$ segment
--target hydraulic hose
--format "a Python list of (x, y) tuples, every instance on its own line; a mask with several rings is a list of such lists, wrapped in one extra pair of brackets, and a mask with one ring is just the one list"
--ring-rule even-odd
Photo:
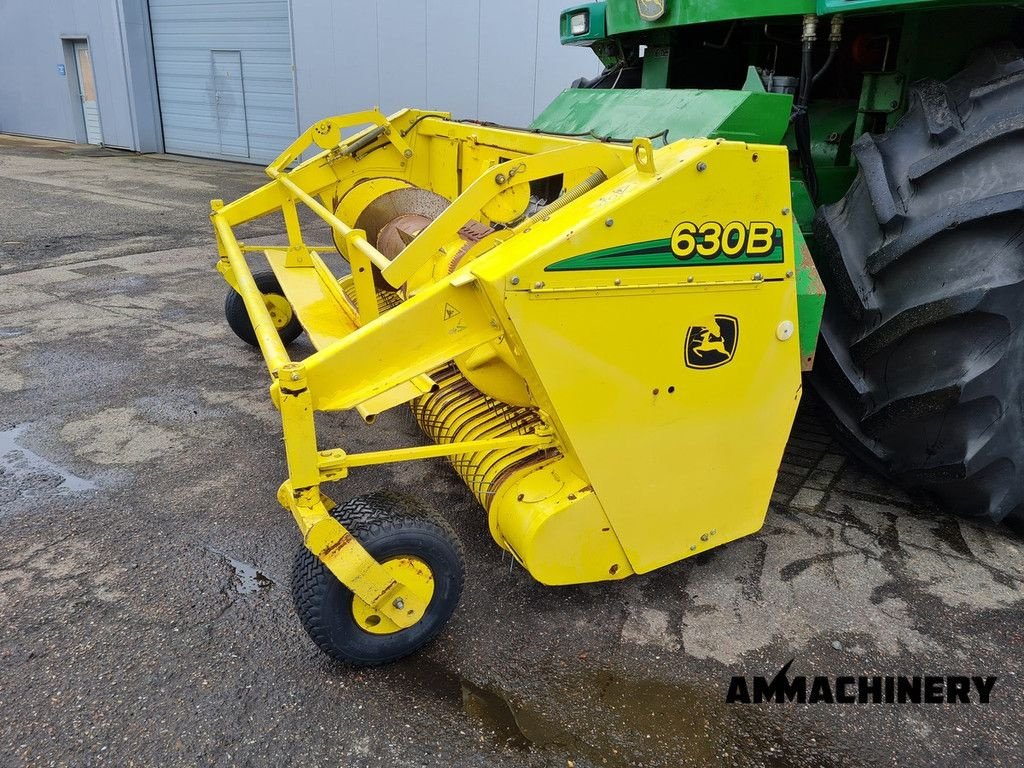
[(808, 113), (808, 108), (812, 84), (813, 49), (817, 36), (817, 16), (807, 15), (804, 19), (802, 41), (802, 51), (800, 84), (793, 110), (793, 124), (797, 150), (805, 183), (812, 202), (817, 206), (818, 194), (818, 181), (811, 148), (811, 137)]
[(818, 205), (820, 188), (812, 151), (812, 142), (808, 111), (813, 88), (831, 68), (837, 56), (842, 38), (843, 18), (841, 14), (837, 14), (831, 20), (830, 45), (829, 56), (819, 71), (813, 74), (813, 51), (817, 36), (817, 16), (805, 15), (802, 39), (802, 62), (799, 92), (794, 105), (793, 122), (798, 154), (807, 190), (813, 204)]

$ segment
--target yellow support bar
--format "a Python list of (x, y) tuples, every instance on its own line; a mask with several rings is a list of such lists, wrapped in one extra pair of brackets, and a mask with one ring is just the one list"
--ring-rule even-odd
[(541, 448), (554, 446), (556, 441), (551, 433), (539, 432), (535, 434), (437, 444), (354, 454), (348, 454), (340, 450), (321, 451), (319, 465), (323, 481), (330, 481), (346, 475), (349, 468), (370, 466), (387, 463), (393, 463), (493, 451), (511, 451), (519, 448), (534, 447)]
[(234, 282), (233, 286), (242, 297), (269, 372), (274, 376), (278, 370), (291, 361), (280, 338), (279, 333), (268, 311), (263, 295), (258, 288), (230, 226), (215, 209), (212, 215), (212, 219), (220, 247), (230, 266)]
[(460, 276), (453, 276), (430, 287), (330, 346), (307, 358), (306, 363), (310, 389), (317, 410), (348, 410), (436, 368), (464, 353), (500, 336), (503, 331), (483, 293), (472, 283), (456, 286)]
[(373, 423), (377, 415), (396, 406), (400, 405), (437, 390), (437, 385), (428, 375), (424, 374), (356, 406), (357, 411), (366, 423)]
[(392, 263), (363, 237), (350, 237), (357, 232), (338, 218), (329, 210), (310, 195), (305, 192), (286, 175), (280, 174), (273, 176), (277, 182), (286, 188), (296, 197), (301, 200), (315, 213), (327, 223), (352, 247), (353, 246), (366, 256), (380, 269), (384, 269)]
[(339, 580), (361, 599), (402, 627), (410, 626), (421, 618), (428, 606), (397, 580), (361, 546), (340, 522), (331, 517), (319, 489), (321, 479), (320, 458), (317, 445), (312, 397), (309, 392), (305, 366), (301, 363), (292, 363), (281, 367), (278, 388), (289, 480), (279, 489), (279, 499), (292, 513), (303, 534), (305, 544)]
[(400, 287), (418, 270), (435, 257), (437, 253), (466, 222), (477, 218), (485, 205), (514, 184), (524, 183), (583, 168), (594, 168), (603, 171), (609, 179), (623, 170), (625, 165), (621, 151), (603, 144), (588, 142), (581, 143), (527, 157), (521, 157), (495, 166), (475, 180), (451, 205), (413, 240), (394, 261), (381, 268), (383, 277), (394, 287)]
[[(389, 139), (404, 156), (408, 146), (401, 136), (392, 137), (390, 128), (391, 120), (403, 114), (406, 110), (393, 114), (390, 119), (375, 108), (373, 109), (325, 118), (312, 125), (300, 136), (277, 158), (266, 169), (267, 174), (273, 177), (275, 172), (281, 172), (297, 159), (310, 147), (315, 144), (322, 149), (342, 148), (356, 146), (375, 131), (388, 136)], [(373, 126), (342, 141), (341, 130), (361, 125)]]

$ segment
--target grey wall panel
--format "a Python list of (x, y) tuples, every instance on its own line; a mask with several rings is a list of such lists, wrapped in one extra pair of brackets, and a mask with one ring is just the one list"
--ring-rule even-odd
[(293, 4), (296, 75), (300, 124), (304, 129), (323, 117), (371, 108), (380, 103), (380, 90), (377, 23), (377, 3), (357, 0), (302, 0)]
[(303, 127), (326, 115), (359, 110), (378, 105), (386, 111), (405, 106), (448, 110), (458, 117), (479, 118), (525, 125), (563, 88), (580, 75), (592, 76), (601, 69), (595, 57), (585, 49), (562, 49), (558, 37), (558, 15), (568, 0), (458, 0), (295, 0), (292, 8), (295, 37), (296, 76), (300, 119)]
[(456, 3), (430, 2), (426, 20), (426, 55), (425, 66), (427, 81), (425, 107), (449, 111), (457, 118), (478, 116), (479, 110), (479, 65), (481, 53), (479, 35), (467, 32), (479, 30), (480, 16), (480, 0), (466, 0)]
[(247, 125), (249, 158), (258, 162), (268, 162), (293, 140), (297, 131), (288, 0), (150, 0), (150, 16), (165, 147), (167, 152), (209, 156), (235, 156), (221, 151), (221, 141), (218, 132), (218, 95), (213, 76), (214, 51), (237, 51), (241, 53), (245, 119)]
[(426, 104), (426, 51), (426, 0), (401, 0), (401, 2), (379, 2), (377, 15), (378, 63), (380, 86), (379, 107), (387, 114), (404, 107), (413, 106), (423, 108)]
[(537, 115), (552, 101), (555, 96), (570, 85), (572, 81), (582, 76), (590, 78), (601, 72), (602, 65), (589, 49), (560, 45), (559, 20), (561, 11), (571, 4), (563, 0), (539, 0), (539, 20), (537, 32), (536, 78), (534, 92), (533, 116)]
[(0, 122), (0, 131), (67, 140), (76, 140), (75, 124), (81, 118), (72, 110), (81, 110), (70, 98), (68, 79), (75, 74), (69, 69), (64, 77), (58, 74), (58, 65), (65, 63), (61, 36), (85, 37), (89, 41), (105, 143), (114, 147), (136, 148), (129, 103), (128, 88), (124, 70), (121, 31), (116, 4), (107, 0), (50, 0), (46, 2), (18, 2), (9, 0), (0, 4)]
[[(149, 152), (162, 149), (161, 127), (168, 125), (167, 151), (216, 156), (210, 145), (216, 129), (211, 50), (241, 50), (251, 154), (256, 161), (269, 160), (295, 136), (298, 122), (303, 128), (323, 116), (380, 106), (387, 111), (403, 106), (451, 110), (456, 116), (525, 124), (561, 89), (578, 75), (593, 75), (600, 68), (590, 52), (558, 45), (558, 13), (568, 0), (341, 0), (292, 0), (290, 30), (287, 0), (65, 0), (7, 1), (0, 4), (0, 131), (74, 140), (81, 108), (71, 99), (68, 78), (58, 75), (56, 66), (64, 62), (61, 35), (88, 37), (91, 46), (105, 143)], [(160, 73), (162, 112), (156, 98), (156, 71)], [(296, 70), (291, 68), (293, 38)]]
[(158, 152), (163, 150), (162, 136), (147, 0), (120, 0), (121, 35), (129, 107), (134, 129), (135, 149), (144, 152)]
[[(297, 6), (293, 11), (293, 41), (295, 48), (294, 54), (297, 66), (295, 74), (300, 128), (303, 130), (318, 119), (334, 114), (339, 111), (332, 98), (337, 89), (337, 83), (341, 78), (337, 68), (338, 64), (334, 44), (333, 17), (334, 6), (342, 6), (346, 4), (339, 2), (325, 9), (327, 13), (326, 17), (319, 17), (312, 14), (300, 12)], [(372, 61), (376, 62), (375, 48)]]
[[(367, 109), (380, 104), (380, 44), (378, 36), (378, 3), (364, 0), (342, 0), (333, 4), (333, 12), (331, 21), (332, 43), (329, 49), (335, 57), (335, 63), (328, 77), (318, 83), (320, 87), (328, 89), (333, 109), (326, 114), (338, 114)], [(293, 5), (293, 14), (308, 8), (306, 1)], [(313, 115), (311, 122), (323, 115)]]
[(511, 125), (526, 125), (533, 117), (536, 76), (537, 38), (539, 20), (537, 0), (524, 0), (513, 5), (503, 0), (481, 0), (481, 11), (479, 37), (481, 55), (479, 69), (479, 93), (480, 113), (488, 120)]

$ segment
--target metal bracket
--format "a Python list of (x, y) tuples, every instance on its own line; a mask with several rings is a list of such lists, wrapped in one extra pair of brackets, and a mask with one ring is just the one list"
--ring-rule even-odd
[(654, 158), (654, 146), (649, 138), (638, 137), (633, 140), (632, 144), (634, 164), (639, 172), (649, 175), (653, 175), (656, 172)]

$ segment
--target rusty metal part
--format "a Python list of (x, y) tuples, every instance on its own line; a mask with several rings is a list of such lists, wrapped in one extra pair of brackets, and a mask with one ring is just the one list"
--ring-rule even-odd
[(401, 214), (385, 224), (377, 237), (376, 244), (379, 251), (390, 259), (394, 259), (433, 219), (417, 213)]
[(431, 221), (439, 216), (451, 204), (446, 198), (421, 188), (409, 186), (386, 193), (375, 199), (365, 208), (356, 221), (355, 228), (366, 232), (366, 239), (372, 243), (377, 241), (385, 227), (399, 217), (417, 215)]
[(452, 258), (448, 267), (448, 272), (452, 273), (459, 267), (463, 258), (475, 244), (479, 242), (485, 237), (496, 231), (491, 227), (474, 220), (466, 224), (463, 228), (458, 231), (458, 235), (465, 243)]

